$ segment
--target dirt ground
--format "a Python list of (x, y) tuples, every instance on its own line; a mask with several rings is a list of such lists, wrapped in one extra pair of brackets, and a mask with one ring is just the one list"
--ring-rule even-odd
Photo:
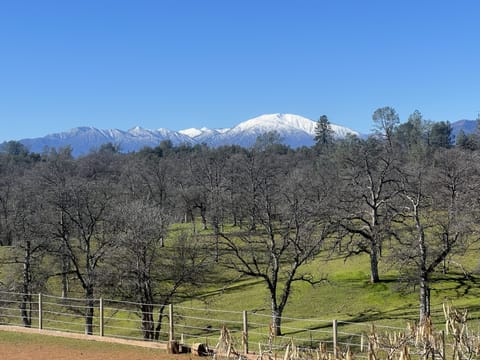
[[(100, 360), (171, 360), (175, 359), (177, 355), (169, 355), (163, 352), (150, 350), (151, 351), (139, 350), (103, 350), (89, 349), (85, 350), (73, 349), (66, 347), (55, 345), (31, 344), (23, 344), (19, 345), (13, 344), (0, 343), (0, 359), (19, 360), (68, 360), (77, 359)], [(180, 359), (182, 357), (178, 355)]]
[[(96, 341), (91, 342), (80, 339), (80, 343), (74, 341), (54, 342), (46, 338), (45, 341), (26, 341), (25, 337), (15, 341), (2, 339), (2, 333), (0, 330), (0, 360), (4, 359), (13, 360), (74, 360), (72, 359), (98, 360), (188, 360), (192, 358), (191, 354), (172, 355), (167, 353), (164, 349), (156, 348), (148, 348), (133, 346), (126, 346), (120, 343), (115, 342), (107, 343), (102, 342), (100, 346), (95, 346)], [(76, 336), (68, 336), (66, 337), (79, 338)], [(19, 330), (22, 332), (28, 332), (21, 329)], [(60, 335), (53, 335), (57, 337)]]

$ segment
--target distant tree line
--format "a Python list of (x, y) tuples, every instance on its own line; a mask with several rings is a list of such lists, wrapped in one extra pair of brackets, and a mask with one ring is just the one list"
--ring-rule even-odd
[(212, 149), (204, 145), (173, 145), (169, 140), (134, 153), (122, 154), (116, 145), (108, 144), (85, 156), (73, 158), (71, 148), (48, 149), (41, 154), (31, 153), (19, 142), (6, 142), (0, 154), (0, 241), (2, 262), (1, 285), (5, 290), (23, 292), (22, 316), (25, 327), (31, 325), (30, 299), (33, 293), (60, 291), (64, 297), (73, 291), (81, 291), (86, 301), (85, 326), (88, 334), (93, 332), (93, 300), (100, 295), (139, 302), (142, 316), (142, 328), (145, 339), (158, 339), (162, 325), (163, 307), (157, 320), (153, 318), (153, 304), (163, 304), (192, 297), (206, 286), (231, 281), (233, 274), (261, 279), (269, 291), (273, 325), (276, 333), (281, 335), (281, 318), (294, 284), (301, 281), (313, 284), (323, 280), (319, 274), (307, 273), (303, 266), (323, 251), (349, 257), (365, 253), (370, 260), (370, 280), (373, 284), (382, 280), (379, 263), (384, 262), (398, 269), (401, 281), (419, 288), (420, 320), (426, 319), (430, 311), (430, 285), (435, 272), (449, 272), (449, 258), (464, 251), (477, 239), (480, 196), (479, 165), (480, 133), (459, 134), (454, 145), (449, 122), (432, 123), (416, 110), (403, 124), (392, 107), (376, 109), (372, 117), (375, 133), (366, 139), (350, 135), (343, 139), (335, 138), (327, 116), (322, 115), (317, 123), (314, 146), (294, 149), (282, 144), (277, 133), (264, 133), (250, 149), (230, 145)]

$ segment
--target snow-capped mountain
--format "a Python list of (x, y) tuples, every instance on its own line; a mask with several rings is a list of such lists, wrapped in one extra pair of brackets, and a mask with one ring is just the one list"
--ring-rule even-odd
[(200, 129), (196, 128), (191, 128), (179, 131), (179, 133), (183, 134), (188, 136), (198, 143), (206, 143), (211, 145), (215, 143), (215, 139), (222, 134), (231, 130), (227, 128), (225, 129), (209, 129), (204, 127)]
[[(274, 131), (278, 133), (283, 143), (294, 148), (302, 146), (310, 146), (314, 144), (316, 122), (298, 115), (288, 114), (267, 114), (245, 121), (230, 129), (191, 128), (179, 131), (174, 131), (162, 128), (155, 130), (150, 130), (137, 127), (124, 131), (116, 129), (108, 130), (100, 130), (93, 127), (79, 127), (66, 132), (48, 135), (40, 138), (19, 140), (31, 151), (40, 153), (49, 148), (58, 148), (72, 146), (74, 156), (82, 155), (99, 148), (102, 144), (111, 143), (118, 145), (122, 152), (128, 152), (137, 151), (144, 147), (154, 147), (164, 140), (170, 140), (174, 145), (185, 144), (199, 144), (204, 143), (212, 147), (235, 144), (246, 147), (252, 146), (259, 135)], [(356, 131), (340, 126), (331, 124), (334, 135), (340, 138), (349, 133), (359, 135)]]
[[(243, 122), (216, 137), (216, 141), (215, 146), (231, 144), (236, 144), (247, 147), (252, 146), (259, 135), (269, 132), (274, 131), (278, 133), (283, 143), (294, 148), (302, 146), (310, 146), (314, 144), (316, 122), (307, 118), (298, 115), (290, 114), (266, 114)], [(359, 135), (356, 131), (340, 126), (332, 124), (331, 127), (336, 137), (342, 138), (349, 133)]]
[(68, 146), (72, 146), (72, 152), (74, 156), (84, 155), (99, 148), (102, 144), (111, 143), (118, 145), (122, 152), (128, 152), (137, 151), (144, 147), (154, 147), (164, 140), (170, 140), (175, 145), (184, 144), (195, 144), (194, 140), (188, 136), (166, 129), (150, 130), (137, 127), (124, 131), (116, 129), (110, 130), (102, 130), (92, 127), (79, 127), (66, 132), (48, 135), (40, 138), (26, 139), (20, 140), (30, 151), (40, 153), (49, 148), (53, 148), (57, 149)]

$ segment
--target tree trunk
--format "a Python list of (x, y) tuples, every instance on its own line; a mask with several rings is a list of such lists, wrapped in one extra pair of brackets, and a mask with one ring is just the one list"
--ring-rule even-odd
[(60, 212), (60, 224), (62, 228), (61, 234), (62, 232), (64, 240), (62, 243), (62, 251), (61, 255), (62, 269), (62, 298), (68, 297), (69, 286), (68, 277), (68, 273), (70, 269), (70, 259), (67, 244), (68, 235), (65, 229), (64, 214), (63, 209)]
[(429, 316), (430, 312), (430, 291), (429, 284), (427, 267), (426, 263), (427, 259), (426, 254), (426, 249), (423, 228), (420, 233), (419, 240), (420, 269), (419, 280), (419, 291), (420, 313), (420, 324)]
[[(444, 233), (442, 237), (443, 241), (443, 250), (446, 252), (449, 246), (449, 237), (448, 233)], [(446, 275), (448, 271), (447, 262), (447, 257), (445, 256), (442, 261), (442, 274)]]
[(370, 265), (371, 277), (370, 282), (373, 283), (377, 283), (380, 281), (378, 267), (378, 250), (376, 244), (373, 244), (372, 248), (370, 252)]
[(418, 251), (420, 264), (419, 269), (419, 285), (420, 319), (420, 323), (424, 321), (430, 314), (430, 294), (428, 274), (427, 265), (427, 248), (425, 242), (425, 232), (420, 220), (419, 210), (418, 206), (414, 206), (416, 227), (418, 232)]
[(277, 305), (272, 302), (272, 318), (271, 331), (271, 335), (277, 336), (281, 336), (282, 335), (281, 328), (281, 320), (282, 312), (278, 307)]
[(204, 204), (200, 204), (202, 205), (199, 205), (200, 212), (202, 225), (202, 230), (207, 230), (208, 226), (207, 227), (206, 207)]
[(23, 294), (22, 299), (21, 306), (20, 304), (21, 310), (21, 315), (24, 328), (25, 327), (30, 328), (31, 326), (31, 294)]
[(68, 274), (70, 270), (70, 259), (66, 253), (65, 250), (61, 257), (62, 261), (62, 298), (66, 298), (68, 297), (69, 287)]
[(155, 329), (155, 340), (159, 340), (160, 336), (160, 332), (161, 332), (163, 316), (165, 308), (165, 305), (161, 305), (159, 311), (159, 313), (157, 325)]
[(31, 285), (31, 242), (27, 238), (25, 248), (23, 266), (23, 292), (22, 301), (20, 306), (21, 310), (21, 314), (22, 320), (24, 327), (31, 327), (31, 293), (30, 289)]
[(420, 323), (422, 323), (430, 314), (430, 289), (428, 283), (428, 275), (426, 274), (421, 274), (420, 277), (420, 291), (419, 295), (420, 305)]
[(94, 299), (93, 294), (94, 294), (92, 286), (86, 289), (86, 301), (85, 322), (85, 334), (90, 335), (94, 334), (93, 333), (93, 327), (94, 307)]
[(219, 235), (220, 231), (219, 226), (219, 222), (217, 217), (215, 214), (213, 221), (214, 232), (215, 240), (215, 262), (218, 262), (219, 260)]
[(148, 341), (154, 339), (154, 330), (153, 309), (153, 305), (151, 304), (142, 304), (141, 308), (142, 314), (142, 328), (143, 336), (144, 340)]

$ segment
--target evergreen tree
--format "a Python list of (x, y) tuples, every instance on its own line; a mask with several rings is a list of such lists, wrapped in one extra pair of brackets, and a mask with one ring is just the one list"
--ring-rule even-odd
[(439, 121), (441, 122), (436, 122), (432, 124), (430, 131), (429, 138), (429, 145), (435, 148), (450, 148), (452, 144), (452, 129), (451, 124), (447, 121)]
[(470, 150), (474, 151), (479, 149), (480, 142), (479, 141), (479, 135), (476, 133), (466, 134), (464, 130), (462, 129), (461, 128), (455, 138), (455, 146), (462, 149), (466, 150)]
[(334, 137), (334, 133), (331, 127), (331, 125), (326, 115), (322, 115), (317, 122), (315, 130), (315, 135), (314, 139), (317, 147), (323, 147), (333, 143)]
[(455, 139), (455, 145), (458, 147), (464, 148), (464, 149), (468, 147), (468, 138), (463, 129), (460, 129)]

